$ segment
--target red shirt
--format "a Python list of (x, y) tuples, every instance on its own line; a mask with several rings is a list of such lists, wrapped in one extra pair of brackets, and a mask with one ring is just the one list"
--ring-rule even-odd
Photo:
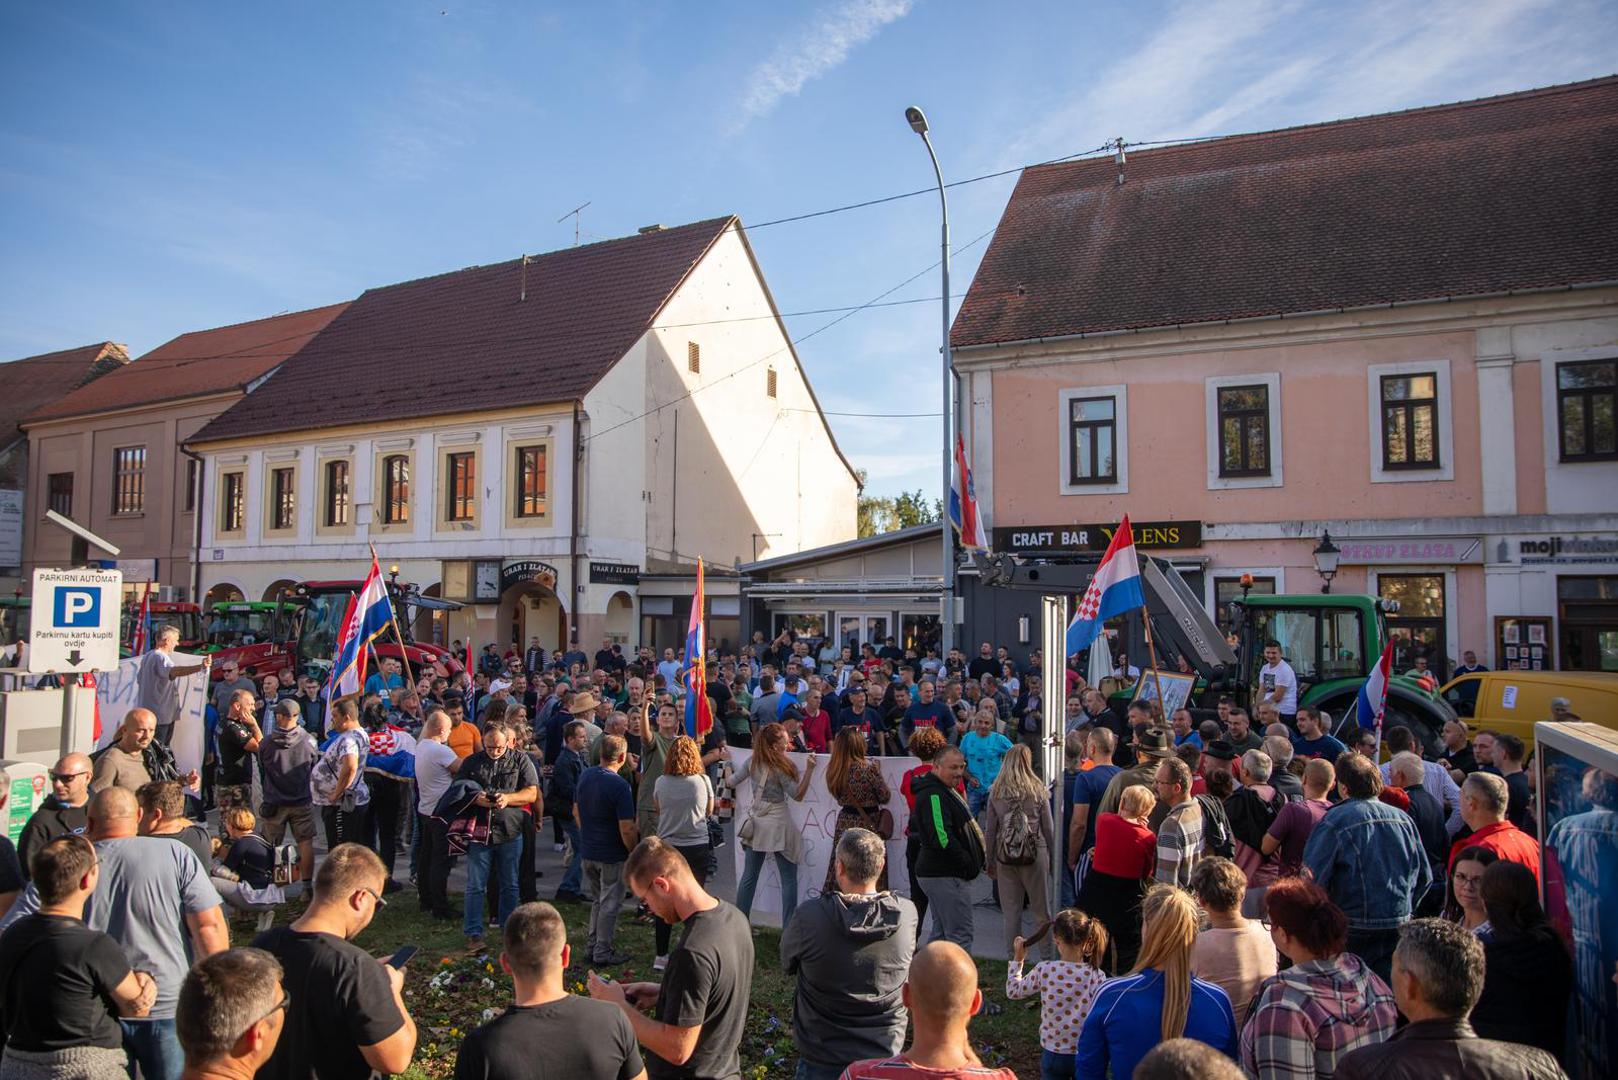
[(831, 720), (828, 713), (823, 709), (811, 715), (805, 715), (801, 722), (802, 733), (805, 741), (811, 750), (817, 753), (828, 753), (831, 736)]
[(1447, 865), (1451, 870), (1461, 851), (1469, 847), (1479, 847), (1492, 851), (1502, 860), (1520, 863), (1533, 871), (1537, 881), (1540, 876), (1540, 849), (1538, 843), (1530, 836), (1508, 821), (1503, 821), (1486, 826), (1453, 844)]
[(1016, 1074), (1009, 1069), (980, 1066), (946, 1070), (931, 1069), (913, 1064), (902, 1055), (891, 1058), (857, 1061), (850, 1064), (842, 1074), (841, 1080), (1017, 1080)]
[(1103, 813), (1097, 818), (1095, 843), (1091, 866), (1092, 870), (1121, 878), (1143, 880), (1153, 877), (1156, 869), (1157, 837), (1150, 829), (1123, 818), (1118, 813)]

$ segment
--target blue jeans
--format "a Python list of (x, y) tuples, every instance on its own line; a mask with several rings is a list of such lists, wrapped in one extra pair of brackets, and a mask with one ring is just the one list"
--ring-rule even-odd
[(468, 937), (483, 936), (486, 893), (492, 862), (496, 869), (499, 893), (498, 916), (501, 927), (519, 904), (518, 872), (522, 845), (517, 837), (504, 843), (495, 845), (473, 844), (467, 851), (467, 873), (464, 903), (463, 930)]
[[(759, 877), (768, 853), (746, 848), (743, 874), (737, 889), (736, 907), (745, 915), (749, 915)], [(795, 910), (797, 899), (797, 865), (780, 852), (774, 852), (774, 856), (780, 879), (782, 898), (782, 928), (786, 926)]]
[(569, 818), (561, 818), (562, 827), (569, 843), (571, 855), (558, 891), (580, 893), (582, 886), (582, 857), (580, 829), (577, 823)]
[(970, 811), (974, 818), (981, 816), (987, 803), (990, 789), (989, 785), (981, 784), (979, 786), (968, 788), (968, 802)]
[(1075, 1076), (1075, 1055), (1056, 1053), (1042, 1048), (1040, 1067), (1041, 1080), (1072, 1080)]
[(797, 1064), (794, 1080), (839, 1080), (847, 1066), (824, 1066), (808, 1062), (800, 1057)]
[(184, 1066), (184, 1055), (177, 1037), (176, 1022), (173, 1018), (135, 1021), (120, 1020), (124, 1048), (129, 1057), (128, 1070), (131, 1080), (135, 1077), (137, 1064), (144, 1080), (179, 1080)]

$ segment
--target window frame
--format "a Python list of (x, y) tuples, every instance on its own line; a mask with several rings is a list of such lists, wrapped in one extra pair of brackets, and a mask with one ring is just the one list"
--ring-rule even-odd
[[(1573, 360), (1555, 361), (1552, 376), (1552, 387), (1556, 402), (1556, 423), (1558, 463), (1580, 463), (1618, 460), (1618, 438), (1615, 438), (1614, 449), (1609, 452), (1587, 451), (1571, 455), (1568, 450), (1566, 405), (1570, 397), (1581, 397), (1585, 401), (1583, 423), (1586, 448), (1593, 444), (1594, 420), (1591, 404), (1597, 396), (1612, 397), (1614, 412), (1618, 415), (1618, 357)], [(1563, 389), (1560, 377), (1563, 370), (1569, 368), (1592, 367), (1600, 365), (1614, 367), (1614, 382), (1601, 387)]]
[[(65, 517), (71, 518), (76, 474), (72, 471), (46, 474), (46, 504), (48, 509), (53, 510)], [(65, 479), (65, 504), (59, 504), (59, 497), (64, 493), (58, 490), (59, 482)]]
[[(513, 445), (512, 494), (511, 512), (514, 519), (523, 522), (533, 522), (547, 519), (551, 513), (550, 482), (551, 447), (548, 441), (531, 442)], [(529, 475), (529, 467), (525, 460), (531, 455), (536, 456), (536, 471), (539, 491), (532, 495), (525, 491), (526, 480)], [(524, 505), (531, 502), (538, 504), (530, 507)]]
[[(1429, 358), (1368, 365), (1366, 370), (1367, 464), (1372, 483), (1453, 481), (1456, 457), (1454, 445), (1454, 403), (1449, 358)], [(1431, 377), (1435, 378), (1434, 445), (1437, 463), (1387, 468), (1385, 461), (1382, 390), (1383, 379), (1388, 376)]]
[[(1065, 481), (1070, 486), (1089, 486), (1114, 484), (1118, 482), (1117, 428), (1118, 403), (1116, 397), (1104, 394), (1084, 397), (1072, 397), (1067, 400), (1064, 419), (1067, 429), (1069, 452)], [(1080, 456), (1078, 452), (1081, 438), (1088, 442), (1089, 460), (1094, 464), (1098, 463), (1101, 456), (1100, 432), (1104, 429), (1109, 443), (1106, 454), (1110, 468), (1106, 473), (1097, 472), (1088, 476), (1079, 476), (1076, 471)], [(1111, 408), (1113, 415), (1105, 420), (1074, 420), (1074, 406), (1092, 403), (1107, 402)]]
[[(321, 528), (328, 530), (347, 530), (352, 528), (354, 523), (353, 470), (351, 459), (340, 457), (321, 460)], [(335, 475), (340, 468), (342, 475), (340, 479)]]
[[(413, 455), (407, 452), (391, 451), (380, 454), (378, 473), (378, 528), (406, 530), (412, 527), (413, 465)], [(403, 487), (402, 498), (397, 493), (393, 465), (396, 461), (402, 465), (403, 475), (398, 485)]]
[[(1058, 439), (1058, 491), (1063, 495), (1127, 494), (1129, 489), (1128, 388), (1124, 383), (1064, 388), (1058, 391), (1057, 435)], [(1079, 400), (1102, 399), (1113, 398), (1113, 470), (1110, 479), (1073, 482), (1073, 462), (1075, 445), (1072, 420), (1072, 403)]]
[[(1269, 403), (1270, 389), (1268, 384), (1261, 381), (1250, 383), (1235, 383), (1220, 385), (1214, 389), (1216, 418), (1218, 426), (1217, 436), (1219, 447), (1218, 466), (1220, 479), (1241, 479), (1268, 478), (1271, 474), (1272, 447), (1273, 443)], [(1226, 393), (1251, 390), (1263, 391), (1264, 401), (1261, 406), (1227, 410), (1223, 404)], [(1244, 467), (1232, 469), (1226, 466), (1225, 424), (1227, 419), (1237, 420), (1239, 456)], [(1248, 460), (1250, 448), (1249, 425), (1255, 422), (1262, 425), (1264, 448), (1264, 463), (1261, 468), (1253, 467)]]
[[(477, 452), (475, 448), (445, 450), (442, 455), (443, 468), (443, 522), (452, 525), (475, 525), (478, 519), (478, 507)], [(465, 465), (468, 474), (463, 478), (456, 475), (458, 467)], [(457, 485), (464, 485), (464, 490), (457, 492)]]
[(266, 468), (266, 515), (264, 531), (265, 535), (295, 533), (297, 526), (297, 503), (298, 471), (296, 463), (275, 462)]
[[(1418, 372), (1382, 373), (1378, 377), (1382, 467), (1386, 471), (1436, 470), (1442, 468), (1444, 456), (1441, 438), (1442, 429), (1439, 408), (1439, 378), (1435, 372)], [(1403, 462), (1391, 461), (1387, 422), (1390, 411), (1403, 412), (1407, 452), (1413, 456), (1415, 445), (1415, 411), (1423, 407), (1431, 412), (1433, 458), (1429, 461), (1421, 461), (1411, 458)], [(1431, 378), (1433, 385), (1432, 397), (1422, 398), (1407, 397), (1389, 402), (1386, 391), (1390, 381), (1403, 380), (1408, 382), (1420, 378)]]
[[(246, 469), (236, 468), (220, 471), (217, 530), (220, 537), (243, 536), (245, 532), (247, 501), (246, 496)], [(235, 518), (234, 525), (231, 520), (233, 511)]]
[[(116, 516), (132, 516), (144, 513), (145, 477), (147, 457), (147, 447), (143, 444), (117, 447), (113, 448), (112, 495), (111, 515)], [(138, 455), (138, 466), (126, 466), (125, 455), (130, 455), (132, 459)]]

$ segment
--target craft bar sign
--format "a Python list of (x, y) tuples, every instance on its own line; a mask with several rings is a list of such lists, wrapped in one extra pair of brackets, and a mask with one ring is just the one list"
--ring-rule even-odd
[[(998, 551), (1022, 554), (1061, 554), (1101, 552), (1107, 548), (1117, 527), (1116, 523), (1071, 525), (1006, 527), (993, 529), (994, 548)], [(1179, 549), (1200, 547), (1202, 543), (1202, 521), (1166, 521), (1162, 522), (1132, 522), (1135, 546), (1144, 549)]]

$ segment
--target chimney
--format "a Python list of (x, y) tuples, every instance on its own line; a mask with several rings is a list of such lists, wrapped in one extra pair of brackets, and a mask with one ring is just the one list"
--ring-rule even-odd
[(661, 224), (652, 224), (640, 227), (637, 231), (641, 235), (646, 235), (665, 231), (665, 226)]

